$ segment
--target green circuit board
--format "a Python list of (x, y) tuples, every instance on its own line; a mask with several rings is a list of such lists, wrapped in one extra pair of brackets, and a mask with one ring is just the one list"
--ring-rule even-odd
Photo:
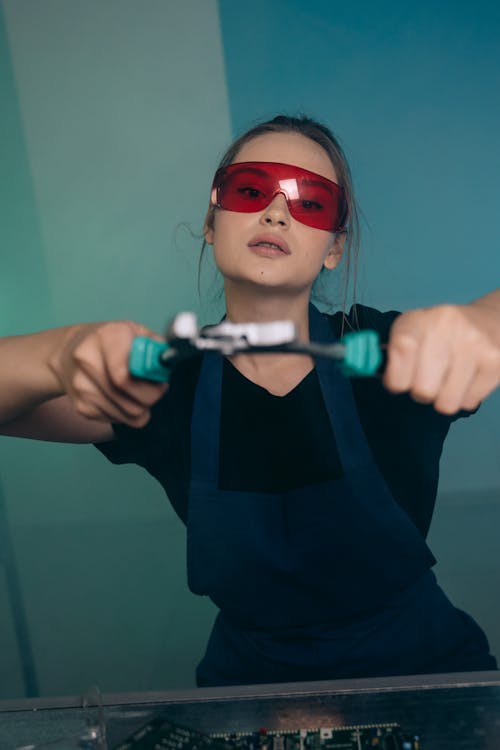
[(178, 725), (160, 717), (156, 717), (115, 748), (115, 750), (371, 750), (423, 750), (419, 736), (405, 734), (397, 724), (381, 724), (340, 727), (324, 727), (313, 729), (301, 729), (277, 732), (263, 728), (255, 732), (206, 734)]

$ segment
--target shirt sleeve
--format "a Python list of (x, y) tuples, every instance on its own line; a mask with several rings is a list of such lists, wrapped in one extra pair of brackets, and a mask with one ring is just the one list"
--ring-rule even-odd
[(134, 428), (118, 423), (113, 423), (112, 425), (114, 436), (112, 440), (93, 444), (110, 461), (115, 464), (135, 463), (139, 465), (144, 465), (144, 435), (142, 431), (145, 428)]
[(114, 464), (134, 463), (144, 468), (161, 484), (177, 514), (184, 522), (187, 516), (187, 495), (190, 472), (190, 429), (194, 394), (200, 370), (201, 358), (194, 358), (181, 363), (173, 372), (168, 390), (164, 395), (152, 408), (150, 421), (143, 427), (138, 429), (122, 424), (113, 424), (114, 440), (95, 444), (96, 448)]

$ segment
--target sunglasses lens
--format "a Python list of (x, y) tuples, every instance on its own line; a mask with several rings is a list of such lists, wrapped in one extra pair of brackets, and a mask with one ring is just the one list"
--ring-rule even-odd
[(217, 190), (217, 205), (223, 209), (239, 212), (257, 212), (267, 207), (279, 192), (285, 196), (291, 216), (305, 225), (329, 231), (337, 231), (342, 228), (347, 214), (343, 190), (330, 180), (297, 167), (270, 162), (245, 162), (231, 165), (218, 171), (214, 183)]
[(271, 202), (273, 181), (264, 173), (259, 173), (255, 170), (242, 168), (233, 171), (227, 170), (218, 188), (218, 198), (220, 206), (228, 210), (243, 212), (256, 212), (262, 210)]
[(340, 225), (339, 214), (343, 197), (342, 192), (335, 193), (326, 182), (315, 181), (306, 178), (297, 181), (297, 189), (294, 197), (290, 196), (289, 202), (290, 212), (297, 221), (312, 227), (327, 230), (337, 229)]

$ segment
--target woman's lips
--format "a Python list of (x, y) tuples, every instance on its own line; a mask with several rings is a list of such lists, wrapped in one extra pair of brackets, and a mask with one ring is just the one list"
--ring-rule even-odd
[(266, 257), (279, 257), (291, 254), (288, 245), (282, 238), (271, 235), (260, 235), (253, 238), (248, 244), (248, 246), (255, 254)]

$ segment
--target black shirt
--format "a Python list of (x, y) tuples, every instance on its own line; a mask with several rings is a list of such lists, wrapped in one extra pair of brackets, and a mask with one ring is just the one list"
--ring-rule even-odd
[[(323, 400), (316, 371), (312, 371), (285, 397), (275, 396), (247, 379), (225, 359), (223, 368), (219, 476), (219, 488), (278, 493), (341, 476), (343, 471), (334, 436)], [(360, 421), (374, 457), (395, 499), (407, 512), (423, 535), (427, 534), (435, 503), (442, 446), (451, 422), (462, 413), (449, 417), (436, 412), (432, 406), (418, 404), (406, 394), (395, 395), (388, 392), (377, 377), (352, 379), (351, 383)], [(194, 394), (200, 370), (201, 358), (193, 358), (182, 363), (173, 371), (168, 392), (153, 408), (150, 422), (139, 430), (120, 424), (114, 425), (116, 440), (96, 445), (113, 463), (136, 463), (147, 469), (163, 486), (177, 514), (186, 522), (190, 471), (190, 427)], [(382, 313), (372, 308), (357, 305), (358, 327), (378, 330), (382, 342), (387, 342), (390, 328), (398, 313), (393, 311)], [(341, 334), (342, 316), (340, 312), (328, 317), (335, 337)], [(347, 316), (347, 326), (354, 326), (354, 309)]]

